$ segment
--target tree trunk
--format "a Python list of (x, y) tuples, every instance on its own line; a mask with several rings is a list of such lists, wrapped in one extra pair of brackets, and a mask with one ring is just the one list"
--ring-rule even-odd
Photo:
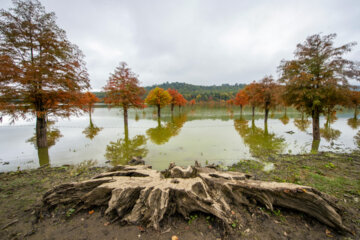
[(43, 211), (51, 210), (62, 204), (77, 206), (77, 210), (93, 208), (97, 206), (106, 208), (105, 215), (113, 221), (118, 220), (122, 223), (135, 224), (141, 224), (159, 230), (161, 221), (176, 214), (182, 215), (185, 219), (189, 219), (192, 213), (197, 211), (214, 216), (223, 221), (228, 228), (236, 221), (241, 226), (246, 225), (248, 221), (244, 212), (248, 208), (261, 206), (273, 211), (274, 206), (287, 208), (305, 213), (317, 219), (328, 226), (344, 231), (351, 231), (342, 222), (342, 218), (335, 199), (313, 188), (289, 183), (267, 182), (252, 179), (250, 175), (242, 173), (218, 171), (212, 168), (202, 168), (197, 163), (195, 167), (190, 166), (183, 168), (171, 164), (168, 169), (161, 172), (151, 169), (151, 166), (116, 166), (110, 172), (106, 172), (83, 182), (66, 183), (55, 187), (43, 195)]
[(316, 141), (314, 140), (320, 141), (320, 131), (319, 122), (320, 114), (317, 107), (313, 110), (312, 111), (312, 117), (313, 133), (313, 140)]
[(42, 147), (38, 148), (38, 153), (39, 165), (42, 166), (47, 165), (51, 162), (50, 161), (48, 150), (48, 147)]
[(255, 106), (252, 106), (252, 117), (254, 120), (255, 112)]
[(267, 123), (269, 113), (269, 111), (268, 107), (265, 107), (265, 114), (264, 121), (266, 125)]
[(320, 140), (313, 140), (312, 143), (311, 153), (315, 154), (318, 153), (319, 146), (320, 144)]
[(128, 126), (128, 109), (125, 107), (123, 107), (124, 117), (124, 126)]
[(357, 114), (358, 116), (357, 109), (358, 111), (358, 107), (356, 104), (354, 112), (354, 119), (357, 119)]
[(43, 117), (37, 117), (36, 126), (36, 133), (37, 147), (40, 148), (47, 147), (47, 128), (46, 115), (41, 116)]
[(158, 117), (159, 120), (161, 116), (160, 117), (161, 113), (160, 115), (160, 109), (161, 111), (160, 105), (157, 105), (157, 111), (158, 109), (157, 113)]
[(240, 106), (240, 116), (242, 116), (242, 110), (243, 106), (241, 104)]
[(174, 104), (171, 104), (171, 113), (173, 113), (174, 108)]

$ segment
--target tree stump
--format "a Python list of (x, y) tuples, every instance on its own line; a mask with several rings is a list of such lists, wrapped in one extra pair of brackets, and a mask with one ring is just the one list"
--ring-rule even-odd
[(336, 199), (318, 191), (314, 188), (288, 183), (282, 183), (253, 180), (249, 175), (237, 172), (229, 172), (219, 171), (213, 168), (202, 167), (198, 165), (184, 168), (171, 164), (167, 170), (161, 172), (151, 169), (151, 166), (144, 165), (134, 166), (118, 166), (111, 171), (103, 173), (89, 180), (83, 182), (62, 184), (47, 192), (43, 197), (44, 208), (50, 210), (61, 204), (75, 204), (79, 207), (86, 208), (97, 206), (106, 206), (105, 215), (129, 224), (142, 224), (148, 227), (153, 227), (158, 230), (163, 219), (177, 213), (188, 219), (191, 213), (197, 211), (212, 215), (221, 220), (229, 226), (234, 222), (235, 218), (241, 218), (241, 212), (235, 212), (241, 206), (252, 206), (261, 205), (273, 211), (274, 206), (286, 208), (302, 212), (337, 230), (349, 232), (348, 228), (343, 225), (339, 209), (335, 203)]

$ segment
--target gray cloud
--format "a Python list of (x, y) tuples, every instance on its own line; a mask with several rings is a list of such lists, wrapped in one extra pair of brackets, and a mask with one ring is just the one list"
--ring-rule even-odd
[[(277, 75), (276, 69), (281, 59), (291, 59), (297, 43), (304, 41), (307, 36), (321, 32), (325, 34), (334, 32), (338, 34), (336, 45), (360, 40), (360, 4), (359, 0), (347, 1), (314, 0), (294, 1), (289, 0), (267, 1), (217, 1), (213, 0), (183, 1), (154, 0), (150, 1), (82, 0), (41, 0), (47, 11), (54, 11), (58, 18), (57, 23), (67, 32), (68, 38), (82, 49), (85, 55), (93, 89), (100, 89), (104, 86), (109, 75), (120, 61), (126, 61), (138, 75), (143, 85), (176, 81), (207, 85), (227, 83), (248, 83), (269, 74)], [(360, 47), (356, 46), (347, 58), (360, 61)], [(10, 0), (1, 0), (0, 8), (8, 8), (11, 4)]]

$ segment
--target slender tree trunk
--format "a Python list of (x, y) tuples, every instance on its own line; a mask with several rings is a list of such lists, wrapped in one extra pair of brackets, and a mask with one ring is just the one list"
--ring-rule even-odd
[(160, 105), (157, 105), (157, 108), (158, 112), (157, 110), (158, 118), (159, 120), (161, 116), (160, 111), (161, 107), (160, 109)]
[(313, 140), (312, 143), (311, 153), (318, 153), (319, 146), (320, 144), (320, 140)]
[(320, 114), (317, 107), (312, 111), (312, 117), (313, 133), (313, 138), (314, 142), (315, 140), (320, 141), (320, 133), (319, 120)]
[(128, 126), (128, 111), (127, 107), (123, 107), (124, 117), (124, 126)]
[(285, 116), (287, 115), (287, 108), (286, 106), (284, 110)]
[(36, 126), (36, 133), (37, 147), (40, 148), (47, 147), (47, 127), (46, 116), (44, 115), (41, 117), (37, 117)]
[(264, 122), (264, 135), (267, 136), (268, 134), (268, 123), (266, 122)]
[(269, 111), (268, 107), (265, 107), (265, 116), (264, 121), (266, 125), (267, 123), (269, 113)]
[(356, 104), (354, 112), (354, 119), (357, 119), (357, 114), (358, 116), (357, 109), (358, 111), (358, 107)]
[(124, 125), (124, 134), (125, 138), (124, 139), (127, 146), (129, 141), (129, 136), (128, 125)]
[(41, 166), (46, 165), (50, 163), (50, 160), (48, 151), (48, 147), (39, 147), (38, 149), (38, 153), (39, 165)]
[(244, 112), (242, 110), (243, 106), (241, 104), (240, 106), (240, 116), (242, 116), (242, 112)]
[(174, 104), (171, 104), (171, 113), (173, 113), (174, 108)]
[(252, 106), (252, 117), (254, 120), (255, 114), (255, 106)]

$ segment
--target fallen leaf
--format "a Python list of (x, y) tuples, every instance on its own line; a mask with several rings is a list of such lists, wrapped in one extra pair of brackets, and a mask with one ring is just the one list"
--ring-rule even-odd
[(331, 231), (327, 229), (326, 228), (325, 232), (328, 237), (333, 237), (333, 235), (331, 235)]
[(110, 225), (110, 222), (106, 222), (105, 224), (104, 222), (104, 226), (106, 226)]
[(250, 228), (249, 228), (245, 230), (244, 233), (249, 233), (250, 232)]
[(235, 212), (233, 211), (230, 212), (232, 213), (230, 214), (235, 215)]
[(288, 235), (285, 231), (284, 234), (284, 236), (287, 236)]
[(139, 230), (139, 231), (144, 232), (145, 232), (145, 229), (141, 226), (137, 226)]
[(179, 240), (179, 238), (175, 235), (173, 235), (171, 239), (172, 240)]
[(89, 215), (93, 214), (94, 212), (94, 210), (90, 210), (92, 211), (89, 211)]

